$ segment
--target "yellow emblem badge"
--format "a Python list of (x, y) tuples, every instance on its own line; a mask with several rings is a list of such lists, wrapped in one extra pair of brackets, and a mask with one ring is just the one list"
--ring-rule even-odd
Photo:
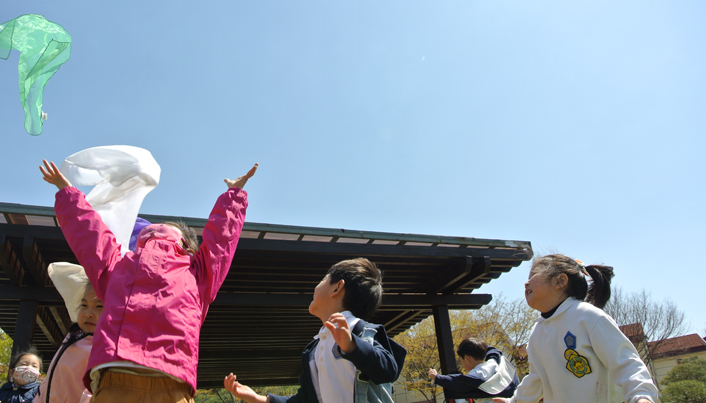
[(577, 377), (580, 378), (592, 372), (587, 359), (579, 354), (575, 349), (576, 347), (576, 337), (570, 332), (568, 332), (564, 338), (565, 343), (567, 348), (564, 354), (565, 359), (568, 361), (566, 368)]
[(583, 376), (592, 372), (589, 364), (586, 358), (578, 354), (575, 350), (571, 349), (567, 349), (564, 354), (564, 355), (568, 362), (567, 365), (567, 369), (579, 378), (583, 377)]

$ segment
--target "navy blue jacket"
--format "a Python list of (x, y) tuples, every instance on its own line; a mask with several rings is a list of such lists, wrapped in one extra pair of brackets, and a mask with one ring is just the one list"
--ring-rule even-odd
[[(507, 361), (506, 374), (507, 378), (512, 380), (506, 384), (498, 384), (492, 385), (496, 388), (504, 387), (501, 392), (494, 395), (480, 389), (488, 385), (492, 380), (484, 380), (472, 375), (457, 374), (447, 375), (437, 375), (434, 383), (444, 388), (445, 399), (485, 398), (498, 397), (512, 397), (516, 388), (519, 384), (519, 380), (516, 374), (514, 366)], [(501, 361), (505, 360), (498, 349), (489, 346), (486, 351), (485, 361), (493, 360), (499, 364), (499, 370), (502, 370)]]
[(0, 402), (5, 403), (29, 403), (33, 402), (34, 398), (37, 393), (39, 388), (39, 383), (35, 382), (20, 386), (16, 390), (14, 387), (12, 382), (6, 382), (0, 389)]
[[(407, 352), (404, 348), (388, 337), (383, 326), (366, 322), (360, 319), (351, 332), (356, 344), (356, 349), (348, 354), (342, 353), (341, 357), (352, 362), (362, 375), (377, 384), (386, 383), (391, 383), (397, 380), (402, 370)], [(286, 397), (269, 394), (271, 403), (319, 403), (313, 383), (309, 365), (309, 361), (313, 359), (313, 355), (319, 340), (315, 339), (307, 345), (302, 354), (302, 372), (299, 378), (299, 389), (295, 395)], [(373, 344), (363, 341), (360, 337), (365, 327), (371, 327), (377, 330)]]

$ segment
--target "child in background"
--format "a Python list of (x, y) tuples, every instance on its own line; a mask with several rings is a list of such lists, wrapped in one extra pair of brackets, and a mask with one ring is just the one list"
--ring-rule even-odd
[[(510, 399), (495, 398), (494, 402), (536, 402), (543, 398), (545, 403), (569, 402), (634, 403), (644, 403), (653, 402), (658, 393), (648, 371), (631, 342), (619, 329), (614, 320), (601, 309), (610, 298), (610, 282), (613, 275), (612, 267), (596, 265), (585, 266), (580, 262), (563, 255), (555, 254), (534, 259), (525, 288), (525, 295), (528, 305), (542, 313), (531, 333), (527, 347), (529, 372)], [(587, 275), (593, 279), (589, 287), (586, 279)]]
[(47, 272), (64, 299), (73, 323), (66, 337), (51, 362), (44, 382), (40, 384), (39, 392), (35, 398), (35, 403), (87, 403), (92, 395), (86, 389), (83, 382), (83, 375), (86, 369), (93, 342), (93, 334), (103, 309), (103, 303), (96, 295), (81, 266), (63, 262), (50, 264)]
[(446, 399), (451, 401), (456, 398), (465, 399), (470, 398), (487, 400), (484, 398), (499, 397), (511, 397), (519, 383), (514, 366), (505, 358), (499, 350), (494, 347), (489, 346), (481, 340), (476, 338), (465, 338), (456, 350), (466, 374), (439, 375), (435, 369), (430, 368), (428, 374), (434, 383), (444, 388)]
[(43, 368), (42, 360), (35, 347), (31, 346), (28, 349), (21, 351), (14, 355), (10, 361), (7, 381), (0, 389), (0, 403), (32, 403), (39, 387), (38, 380)]
[(46, 161), (41, 169), (45, 181), (57, 186), (55, 213), (68, 243), (86, 272), (98, 298), (104, 302), (104, 313), (99, 320), (83, 384), (93, 393), (92, 403), (119, 402), (193, 402), (196, 385), (200, 329), (206, 314), (229, 270), (244, 221), (247, 204), (247, 194), (242, 188), (257, 169), (257, 164), (245, 175), (233, 180), (225, 180), (228, 190), (218, 198), (203, 232), (203, 243), (199, 247), (193, 230), (177, 224), (155, 224), (145, 227), (138, 236), (136, 252), (127, 252), (122, 258), (120, 247), (112, 233), (86, 201), (84, 194), (72, 186), (55, 165)]
[(302, 355), (302, 372), (299, 379), (300, 387), (296, 395), (285, 397), (269, 394), (265, 396), (256, 394), (251, 388), (236, 381), (236, 376), (231, 373), (224, 380), (224, 385), (232, 394), (248, 403), (280, 402), (301, 403), (339, 403), (392, 402), (391, 385), (400, 375), (406, 354), (406, 350), (388, 337), (383, 326), (369, 323), (360, 318), (369, 318), (377, 309), (382, 299), (382, 276), (375, 264), (364, 258), (341, 261), (333, 266), (315, 289), (309, 312), (320, 319), (323, 325), (317, 336), (305, 349)]

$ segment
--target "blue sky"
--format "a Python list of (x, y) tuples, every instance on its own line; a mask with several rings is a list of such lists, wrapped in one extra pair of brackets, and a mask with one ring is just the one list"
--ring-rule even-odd
[[(704, 276), (700, 257), (706, 243), (704, 206), (706, 99), (706, 3), (699, 1), (372, 1), (209, 1), (52, 2), (27, 0), (2, 3), (0, 23), (30, 12), (61, 24), (72, 36), (72, 56), (45, 87), (44, 109), (49, 115), (42, 135), (33, 138), (24, 131), (17, 79), (18, 53), (0, 62), (0, 118), (2, 122), (2, 202), (52, 206), (54, 189), (42, 181), (37, 167), (43, 157), (59, 162), (77, 151), (94, 146), (125, 144), (149, 149), (163, 168), (160, 185), (144, 200), (142, 213), (206, 217), (217, 195), (226, 188), (221, 179), (242, 174), (256, 161), (261, 167), (247, 187), (251, 197), (247, 221), (377, 231), (522, 240), (531, 241), (536, 253), (558, 251), (590, 263), (603, 263), (615, 266), (614, 285), (629, 291), (649, 290), (656, 299), (671, 298), (689, 317), (692, 332), (704, 333), (706, 314), (702, 308)], [(525, 264), (479, 291), (520, 298), (529, 267)]]

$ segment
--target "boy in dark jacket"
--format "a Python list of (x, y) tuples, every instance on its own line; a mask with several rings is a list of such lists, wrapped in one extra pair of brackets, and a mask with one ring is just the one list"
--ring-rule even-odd
[(392, 402), (391, 385), (400, 375), (407, 351), (388, 337), (383, 326), (366, 322), (363, 318), (369, 318), (377, 309), (380, 304), (382, 295), (382, 276), (375, 264), (364, 258), (358, 258), (337, 263), (330, 268), (324, 278), (315, 288), (313, 299), (309, 307), (309, 312), (320, 319), (324, 325), (315, 338), (305, 349), (302, 355), (302, 372), (299, 379), (300, 387), (296, 395), (285, 397), (269, 394), (265, 396), (256, 394), (251, 388), (236, 381), (236, 376), (231, 374), (224, 379), (224, 386), (235, 396), (249, 403), (273, 403), (277, 402), (300, 403), (364, 403), (370, 401)]
[(497, 349), (476, 338), (467, 338), (460, 343), (457, 352), (463, 367), (467, 374), (439, 375), (435, 369), (430, 368), (428, 374), (435, 384), (444, 388), (446, 398), (450, 401), (454, 399), (505, 397), (512, 397), (519, 383), (514, 366), (504, 358), (501, 352)]

